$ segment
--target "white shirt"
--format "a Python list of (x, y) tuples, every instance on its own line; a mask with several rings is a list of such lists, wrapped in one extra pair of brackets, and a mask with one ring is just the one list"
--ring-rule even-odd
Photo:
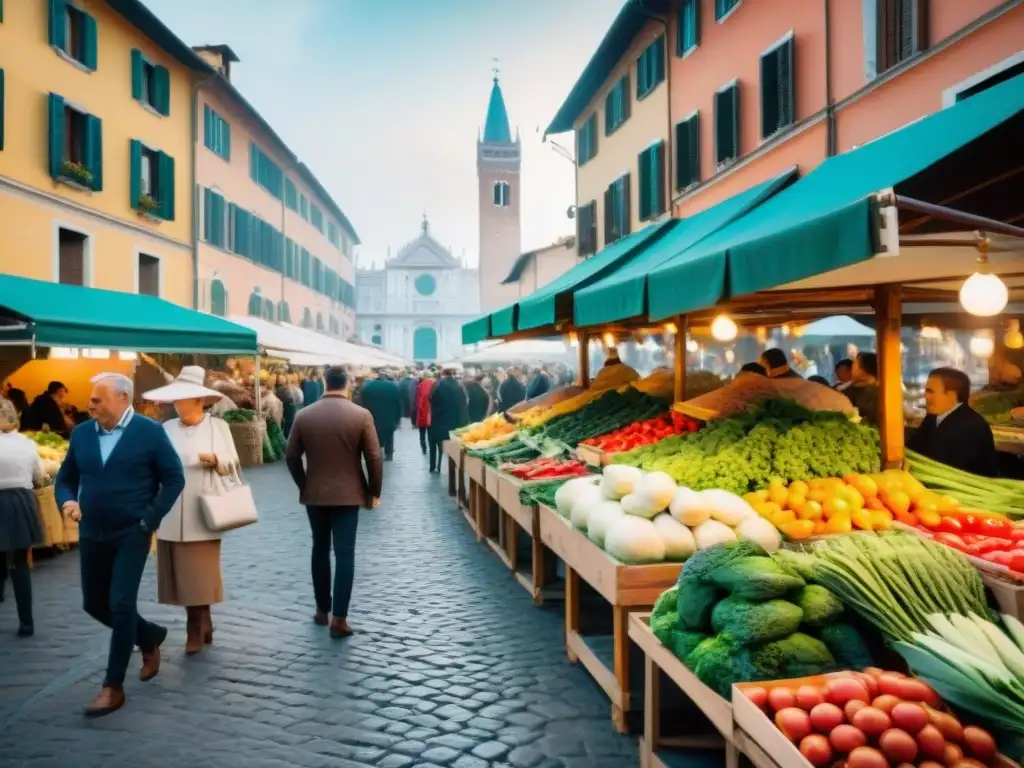
[(42, 463), (38, 455), (35, 442), (15, 431), (0, 433), (0, 490), (13, 489), (32, 490), (34, 477), (43, 475)]
[(943, 414), (937, 415), (936, 420), (936, 426), (941, 425), (942, 421), (946, 419), (950, 414), (960, 407), (961, 403), (957, 403), (957, 404)]

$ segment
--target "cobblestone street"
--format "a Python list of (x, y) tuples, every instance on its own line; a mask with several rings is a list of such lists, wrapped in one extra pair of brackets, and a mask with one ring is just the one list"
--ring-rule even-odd
[(34, 572), (36, 636), (28, 640), (15, 640), (15, 609), (10, 589), (0, 611), (0, 762), (5, 766), (129, 766), (264, 767), (313, 766), (404, 768), (515, 766), (633, 768), (638, 764), (635, 740), (617, 735), (610, 721), (608, 701), (582, 668), (566, 662), (559, 605), (538, 610), (487, 548), (476, 544), (446, 492), (446, 476), (431, 476), (408, 425), (396, 437), (396, 462), (386, 465), (385, 495), (380, 510), (361, 513), (351, 622), (358, 634), (349, 640), (331, 641), (325, 628), (314, 626), (308, 559), (309, 527), (283, 463), (248, 472), (261, 509), (261, 524), (225, 537), (224, 576), (228, 602), (214, 608), (215, 644), (196, 657), (184, 657), (184, 612), (155, 604), (154, 562), (151, 558), (140, 596), (141, 613), (170, 627), (159, 677), (148, 683), (137, 682), (138, 653), (129, 671), (126, 708), (106, 718), (89, 722), (81, 716), (101, 683), (109, 633), (82, 611), (76, 552), (40, 562)]

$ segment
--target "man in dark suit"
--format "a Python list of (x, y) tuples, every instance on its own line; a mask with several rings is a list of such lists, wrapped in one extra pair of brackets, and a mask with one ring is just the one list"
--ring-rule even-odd
[(953, 368), (939, 368), (931, 371), (926, 382), (925, 399), (928, 414), (908, 442), (907, 447), (932, 459), (968, 472), (987, 477), (998, 477), (998, 457), (991, 428), (984, 418), (969, 406), (970, 382), (966, 374)]
[(360, 404), (369, 411), (373, 418), (379, 442), (384, 452), (385, 461), (392, 461), (394, 456), (394, 435), (399, 425), (402, 412), (402, 399), (399, 387), (384, 374), (378, 378), (367, 381), (363, 386)]
[(442, 377), (433, 389), (430, 396), (430, 407), (431, 419), (428, 431), (430, 472), (440, 474), (443, 456), (442, 443), (448, 439), (451, 431), (466, 425), (468, 421), (468, 400), (466, 392), (454, 376), (454, 370), (444, 369)]
[(132, 407), (133, 380), (120, 374), (101, 374), (95, 378), (89, 406), (90, 418), (72, 431), (67, 455), (54, 482), (56, 499), (65, 515), (80, 523), (80, 563), (84, 608), (91, 616), (112, 629), (106, 675), (100, 694), (86, 711), (86, 716), (99, 717), (119, 709), (126, 702), (123, 684), (133, 648), (138, 645), (142, 651), (142, 682), (157, 676), (160, 664), (160, 646), (167, 635), (167, 628), (145, 621), (137, 612), (138, 591), (154, 532), (180, 496), (185, 484), (182, 463), (160, 423), (135, 413)]
[(502, 412), (506, 412), (526, 399), (526, 392), (525, 388), (518, 378), (516, 368), (509, 368), (505, 380), (501, 382), (498, 388), (498, 410)]
[[(328, 612), (334, 614), (330, 623), (330, 634), (334, 639), (353, 635), (347, 619), (354, 577), (354, 555), (359, 507), (377, 508), (382, 491), (383, 470), (380, 446), (371, 413), (345, 397), (347, 374), (342, 367), (333, 367), (327, 370), (324, 396), (321, 400), (299, 412), (292, 427), (286, 454), (287, 466), (300, 492), (300, 502), (305, 505), (312, 533), (311, 571), (316, 605), (315, 624), (328, 625)], [(332, 595), (330, 554), (332, 539), (335, 553), (335, 570)]]

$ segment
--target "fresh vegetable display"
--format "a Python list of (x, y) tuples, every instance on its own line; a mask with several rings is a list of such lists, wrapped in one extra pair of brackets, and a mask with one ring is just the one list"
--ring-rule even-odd
[(224, 421), (231, 423), (232, 422), (240, 423), (256, 421), (257, 417), (256, 411), (244, 408), (239, 408), (224, 413), (223, 417)]
[(739, 415), (710, 421), (698, 432), (670, 438), (611, 457), (614, 463), (665, 472), (678, 483), (697, 490), (717, 488), (740, 494), (767, 488), (773, 479), (783, 482), (878, 472), (880, 465), (880, 453), (877, 430), (854, 423), (844, 414), (827, 411), (812, 411), (789, 400), (774, 397)]
[(851, 663), (871, 664), (871, 656), (862, 637), (854, 627), (843, 622), (844, 608), (838, 597), (822, 586), (811, 585), (765, 552), (757, 543), (748, 540), (721, 543), (698, 551), (685, 563), (676, 586), (662, 595), (653, 609), (650, 626), (657, 639), (719, 695), (729, 699), (732, 684), (821, 674)]
[(636, 422), (603, 435), (582, 441), (582, 444), (595, 447), (610, 453), (628, 451), (640, 446), (651, 444), (672, 436), (698, 431), (702, 423), (673, 410), (648, 420)]
[(519, 488), (518, 495), (520, 504), (528, 506), (542, 504), (549, 507), (555, 507), (557, 493), (568, 481), (563, 478), (547, 480), (525, 483)]
[(589, 438), (599, 436), (637, 421), (644, 421), (665, 411), (669, 404), (665, 399), (643, 393), (634, 387), (627, 387), (623, 391), (609, 390), (579, 410), (551, 420), (534, 437), (560, 442), (571, 448)]
[(601, 371), (597, 379), (592, 383), (591, 387), (576, 395), (547, 404), (540, 404), (520, 413), (515, 417), (520, 427), (531, 429), (537, 428), (556, 418), (572, 413), (617, 387), (624, 387), (635, 380), (635, 374), (625, 367), (617, 367)]
[[(700, 492), (678, 486), (667, 474), (659, 472), (647, 473), (632, 467), (609, 464), (601, 475), (568, 481), (555, 495), (555, 511), (570, 520), (573, 526), (585, 532), (592, 541), (620, 561), (631, 565), (667, 561), (683, 562), (696, 551), (722, 543), (749, 539), (770, 553), (781, 546), (781, 535), (771, 523), (762, 519), (744, 499), (727, 491), (711, 489)], [(593, 477), (600, 477), (600, 483), (594, 483)]]
[(48, 431), (27, 431), (22, 434), (35, 442), (37, 453), (42, 463), (47, 479), (47, 484), (51, 483), (56, 476), (65, 457), (68, 449), (68, 441), (59, 435)]
[(772, 720), (785, 737), (798, 747), (801, 754), (815, 768), (844, 764), (847, 768), (888, 768), (892, 766), (919, 766), (923, 768), (971, 768), (975, 766), (1013, 766), (1013, 762), (998, 753), (995, 739), (988, 731), (973, 724), (964, 725), (957, 717), (943, 709), (943, 703), (935, 689), (923, 680), (869, 666), (863, 672), (845, 671), (828, 674), (818, 681), (783, 683), (768, 687), (743, 686), (742, 693)]
[(935, 461), (908, 449), (906, 453), (910, 473), (927, 488), (952, 497), (964, 507), (1003, 514), (1013, 518), (1024, 518), (1024, 481), (1011, 479), (982, 477)]
[(954, 511), (933, 518), (928, 517), (915, 526), (916, 530), (938, 542), (971, 556), (980, 558), (1024, 578), (1024, 523), (1016, 523), (1003, 515), (974, 512)]
[(536, 480), (560, 478), (568, 478), (588, 474), (589, 470), (586, 464), (576, 460), (562, 460), (555, 458), (549, 457), (545, 458), (539, 458), (520, 463), (505, 463), (499, 466), (501, 471), (523, 480)]
[(515, 427), (505, 417), (502, 413), (496, 413), (480, 422), (472, 424), (465, 428), (453, 431), (453, 435), (457, 437), (468, 447), (475, 447), (481, 443), (488, 443), (504, 437), (511, 439), (515, 432)]

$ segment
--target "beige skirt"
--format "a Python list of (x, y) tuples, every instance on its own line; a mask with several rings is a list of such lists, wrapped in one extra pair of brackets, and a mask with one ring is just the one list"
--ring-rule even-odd
[(186, 542), (170, 542), (157, 539), (157, 573), (158, 601), (162, 604), (185, 606), (206, 606), (221, 602), (224, 598), (220, 562), (221, 540)]

